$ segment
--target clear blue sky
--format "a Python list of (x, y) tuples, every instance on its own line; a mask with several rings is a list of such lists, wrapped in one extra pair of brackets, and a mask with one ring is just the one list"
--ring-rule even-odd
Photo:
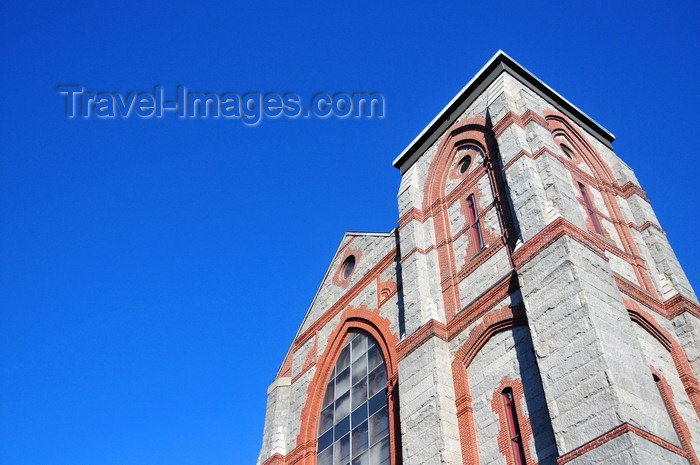
[[(617, 136), (615, 151), (634, 169), (694, 286), (700, 284), (697, 250), (698, 210), (698, 146), (700, 4), (696, 2), (461, 2), (441, 7), (417, 4), (388, 7), (376, 2), (330, 3), (225, 2), (161, 3), (46, 2), (5, 0), (0, 7), (2, 100), (0, 185), (0, 463), (7, 465), (225, 465), (254, 464), (261, 444), (266, 392), (345, 231), (389, 231), (396, 226), (399, 175), (390, 163), (499, 48), (503, 50)], [(235, 120), (125, 119), (66, 119), (58, 84), (80, 84), (92, 91), (149, 91), (158, 83), (171, 95), (178, 84), (203, 92), (294, 91), (306, 97), (320, 91), (378, 91), (387, 99), (384, 120), (277, 119), (249, 128)]]

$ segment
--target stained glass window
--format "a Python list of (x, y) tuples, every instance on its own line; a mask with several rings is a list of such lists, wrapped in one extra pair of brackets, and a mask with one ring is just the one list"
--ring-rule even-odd
[(317, 457), (317, 465), (390, 465), (389, 425), (386, 366), (381, 351), (372, 338), (362, 333), (351, 333), (348, 338), (338, 358), (330, 380), (326, 388), (319, 421)]

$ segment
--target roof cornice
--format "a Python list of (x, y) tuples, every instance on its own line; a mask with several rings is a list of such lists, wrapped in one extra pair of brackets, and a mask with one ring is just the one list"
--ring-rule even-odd
[(489, 61), (443, 109), (404, 150), (394, 161), (393, 165), (404, 174), (415, 162), (464, 112), (502, 73), (506, 72), (542, 97), (556, 109), (568, 117), (605, 145), (612, 149), (611, 143), (615, 140), (615, 136), (608, 131), (579, 109), (523, 67), (500, 49)]

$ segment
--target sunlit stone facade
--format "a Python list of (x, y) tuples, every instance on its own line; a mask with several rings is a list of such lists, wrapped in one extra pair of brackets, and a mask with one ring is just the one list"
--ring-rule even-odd
[(365, 465), (630, 463), (700, 464), (700, 391), (696, 377), (700, 370), (700, 306), (633, 171), (612, 151), (612, 135), (500, 51), (393, 163), (403, 174), (398, 196), (398, 227), (390, 233), (346, 233), (269, 392), (260, 464), (361, 464)]

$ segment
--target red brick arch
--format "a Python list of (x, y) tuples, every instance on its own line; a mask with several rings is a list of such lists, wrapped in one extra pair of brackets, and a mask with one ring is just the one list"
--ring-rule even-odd
[(458, 148), (462, 143), (471, 142), (480, 147), (486, 157), (492, 146), (492, 131), (487, 128), (485, 117), (478, 116), (463, 120), (457, 125), (451, 128), (449, 132), (440, 143), (436, 155), (430, 164), (424, 190), (423, 210), (428, 211), (437, 202), (444, 198), (444, 189)]
[(641, 309), (637, 303), (629, 300), (625, 300), (626, 307), (630, 316), (631, 320), (638, 324), (660, 343), (665, 349), (669, 351), (680, 379), (692, 405), (699, 419), (700, 417), (700, 388), (686, 355), (682, 347), (669, 332), (658, 324), (650, 314)]
[[(466, 118), (450, 128), (439, 144), (436, 155), (430, 163), (424, 188), (422, 209), (426, 218), (432, 215), (441, 281), (443, 284), (443, 305), (447, 321), (451, 320), (461, 309), (457, 275), (462, 264), (457, 263), (454, 248), (451, 243), (454, 233), (451, 229), (448, 211), (449, 203), (454, 195), (461, 194), (464, 187), (477, 178), (487, 175), (486, 165), (476, 167), (463, 179), (462, 183), (450, 195), (446, 195), (445, 189), (458, 148), (466, 143), (474, 144), (482, 150), (486, 162), (492, 153), (496, 153), (495, 141), (492, 130), (488, 128), (486, 119), (481, 116)], [(498, 239), (487, 234), (484, 238), (485, 243), (495, 245)]]
[(463, 461), (464, 465), (479, 463), (478, 448), (476, 437), (476, 430), (473, 415), (472, 400), (468, 380), (468, 368), (476, 355), (483, 348), (490, 338), (498, 332), (518, 326), (527, 325), (523, 306), (512, 307), (505, 307), (500, 310), (492, 312), (486, 315), (481, 323), (472, 329), (467, 339), (457, 352), (452, 363), (459, 430)]
[(350, 332), (362, 331), (371, 336), (380, 348), (386, 364), (389, 396), (389, 421), (392, 426), (390, 436), (392, 456), (392, 464), (397, 464), (400, 456), (400, 435), (397, 428), (399, 423), (397, 391), (398, 367), (398, 356), (396, 350), (398, 339), (390, 330), (389, 320), (382, 318), (377, 310), (369, 310), (365, 305), (358, 308), (348, 307), (343, 313), (340, 321), (328, 339), (328, 343), (316, 366), (316, 371), (308, 386), (306, 403), (301, 412), (301, 425), (294, 451), (287, 455), (285, 463), (290, 464), (316, 465), (316, 452), (318, 421), (326, 386), (346, 338)]
[(502, 395), (505, 388), (511, 388), (520, 425), (521, 441), (524, 452), (526, 465), (537, 465), (537, 461), (533, 459), (530, 449), (530, 441), (533, 437), (533, 432), (529, 419), (524, 415), (522, 407), (524, 403), (524, 390), (522, 382), (517, 379), (510, 379), (506, 377), (500, 381), (498, 388), (494, 391), (491, 403), (492, 411), (498, 416), (499, 424), (499, 433), (497, 439), (498, 449), (506, 459), (506, 461), (509, 465), (513, 465), (517, 463), (512, 445), (507, 417), (506, 408)]
[(674, 395), (671, 387), (663, 375), (657, 371), (654, 366), (650, 366), (651, 371), (655, 377), (655, 381), (665, 407), (669, 416), (674, 429), (680, 441), (682, 448), (687, 455), (686, 456), (691, 465), (698, 465), (698, 458), (692, 445), (692, 437), (686, 422), (680, 415), (673, 400)]
[(595, 149), (569, 121), (564, 115), (557, 111), (553, 110), (545, 110), (544, 114), (550, 130), (554, 135), (559, 134), (565, 135), (570, 144), (575, 146), (570, 148), (577, 151), (577, 155), (581, 157), (585, 162), (595, 173), (595, 178), (601, 179), (610, 186), (617, 185), (616, 178), (610, 169)]
[[(553, 135), (564, 134), (571, 146), (595, 174), (591, 176), (577, 168), (569, 169), (574, 180), (591, 185), (599, 191), (608, 210), (609, 218), (621, 241), (624, 250), (635, 257), (642, 257), (626, 220), (615, 197), (622, 189), (611, 169), (598, 152), (564, 115), (554, 110), (545, 110), (544, 113), (548, 128)], [(639, 259), (630, 261), (640, 285), (654, 296), (659, 296), (643, 260)], [(604, 235), (608, 236), (604, 229)]]

